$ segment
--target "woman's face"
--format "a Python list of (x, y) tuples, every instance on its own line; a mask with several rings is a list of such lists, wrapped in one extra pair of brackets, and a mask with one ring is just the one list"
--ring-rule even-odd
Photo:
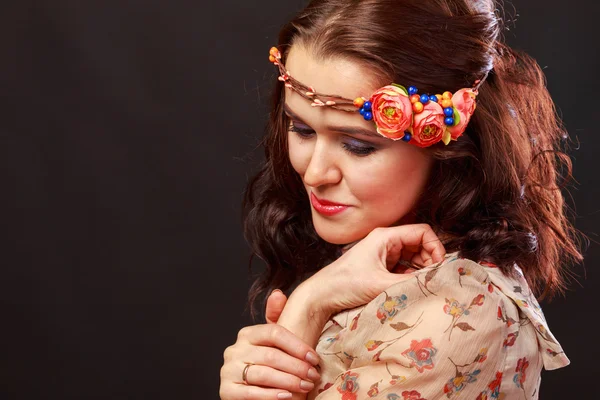
[[(285, 97), (285, 110), (291, 121), (288, 133), (289, 155), (292, 166), (302, 179), (311, 205), (313, 224), (319, 236), (326, 241), (335, 244), (347, 244), (363, 238), (376, 227), (384, 227), (414, 222), (411, 211), (425, 186), (433, 161), (425, 150), (402, 141), (393, 141), (377, 134), (375, 124), (371, 121), (365, 121), (358, 112), (350, 113), (325, 107), (312, 107), (311, 102), (287, 87)], [(339, 59), (324, 62), (315, 60), (304, 48), (294, 45), (287, 57), (286, 68), (294, 78), (320, 93), (335, 94), (351, 99), (361, 96), (367, 97), (384, 84), (375, 83), (373, 73), (351, 61)], [(342, 204), (348, 207), (322, 206), (326, 201)], [(349, 128), (363, 129), (364, 133), (348, 133)]]

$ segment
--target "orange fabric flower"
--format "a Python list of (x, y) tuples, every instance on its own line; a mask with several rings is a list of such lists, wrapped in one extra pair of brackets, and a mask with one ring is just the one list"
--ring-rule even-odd
[(377, 90), (371, 97), (373, 119), (376, 124), (378, 133), (385, 137), (395, 140), (401, 139), (404, 135), (404, 133), (411, 125), (413, 116), (412, 105), (406, 92), (402, 89), (393, 85), (388, 85)]
[(475, 100), (476, 96), (472, 89), (460, 89), (453, 95), (452, 100), (453, 105), (460, 117), (460, 121), (454, 126), (448, 127), (448, 131), (450, 132), (452, 140), (457, 140), (465, 130), (468, 123), (475, 110), (476, 106)]
[(444, 121), (445, 116), (442, 107), (437, 102), (429, 101), (424, 107), (422, 112), (414, 115), (411, 144), (413, 144), (419, 147), (427, 147), (441, 140), (446, 128)]

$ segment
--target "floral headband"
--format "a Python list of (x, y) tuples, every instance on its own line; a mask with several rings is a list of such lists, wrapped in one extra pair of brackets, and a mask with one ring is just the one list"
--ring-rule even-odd
[(428, 147), (440, 141), (447, 145), (452, 140), (457, 140), (463, 133), (476, 107), (475, 99), (478, 94), (478, 88), (488, 75), (481, 80), (477, 80), (472, 88), (463, 88), (453, 93), (446, 91), (441, 95), (419, 94), (417, 88), (413, 86), (406, 88), (401, 85), (392, 83), (377, 90), (369, 98), (359, 97), (354, 100), (335, 95), (318, 94), (314, 88), (305, 85), (293, 78), (281, 63), (281, 52), (275, 47), (271, 47), (269, 54), (269, 60), (279, 67), (280, 73), (279, 80), (285, 83), (285, 87), (292, 89), (303, 97), (312, 101), (311, 106), (316, 107), (326, 106), (336, 109), (349, 112), (359, 112), (365, 120), (375, 122), (378, 134), (393, 140), (401, 140), (420, 147)]

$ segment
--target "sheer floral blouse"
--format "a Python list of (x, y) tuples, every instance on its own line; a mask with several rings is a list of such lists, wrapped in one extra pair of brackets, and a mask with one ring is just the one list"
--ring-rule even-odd
[(359, 400), (373, 398), (388, 400), (427, 400), (447, 398), (483, 399), (537, 399), (542, 369), (551, 370), (567, 366), (569, 362), (560, 345), (549, 330), (544, 315), (517, 265), (515, 278), (508, 277), (492, 264), (459, 258), (457, 252), (446, 255), (443, 261), (413, 273), (414, 278), (393, 285), (368, 304), (336, 314), (325, 325), (316, 348), (321, 358), (321, 383), (307, 396), (308, 400)]

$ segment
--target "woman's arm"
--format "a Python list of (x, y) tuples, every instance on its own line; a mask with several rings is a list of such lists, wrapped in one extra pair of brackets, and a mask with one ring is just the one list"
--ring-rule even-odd
[[(277, 323), (293, 333), (312, 348), (315, 349), (317, 343), (323, 328), (330, 316), (329, 312), (323, 309), (319, 299), (314, 291), (306, 282), (296, 288), (289, 298), (277, 322)], [(307, 397), (307, 393), (293, 393), (292, 400), (305, 400)]]
[(293, 333), (314, 349), (316, 345), (323, 328), (330, 317), (330, 313), (323, 308), (322, 300), (318, 297), (313, 289), (305, 282), (296, 288), (289, 298), (277, 322), (278, 323)]
[(378, 228), (373, 231), (338, 259), (320, 270), (296, 288), (284, 309), (278, 323), (294, 333), (312, 347), (316, 345), (322, 329), (330, 316), (344, 309), (360, 306), (369, 302), (389, 286), (409, 278), (405, 275), (390, 273), (388, 269), (396, 265), (399, 259), (415, 261), (427, 265), (433, 262), (442, 262), (446, 253), (443, 245), (430, 226), (425, 223), (385, 228)]
[[(393, 267), (400, 258), (417, 260), (422, 263), (440, 262), (444, 260), (445, 250), (442, 244), (428, 224), (417, 224), (386, 228), (377, 228), (337, 260), (320, 270), (296, 288), (290, 297), (277, 323), (290, 331), (314, 349), (325, 325), (330, 316), (344, 309), (355, 307), (368, 303), (387, 287), (411, 277), (407, 275), (390, 273), (388, 268)], [(293, 400), (306, 400), (306, 394), (294, 393)]]

